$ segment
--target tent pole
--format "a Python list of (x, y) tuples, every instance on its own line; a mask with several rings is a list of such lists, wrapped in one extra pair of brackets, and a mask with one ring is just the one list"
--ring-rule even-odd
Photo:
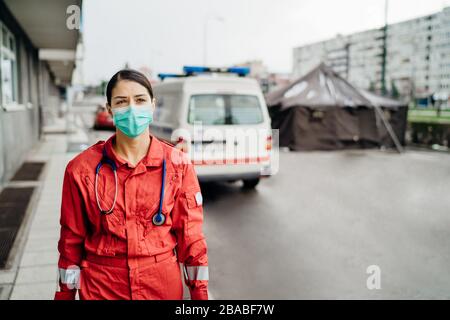
[(378, 106), (374, 106), (375, 109), (379, 115), (381, 119), (389, 134), (395, 145), (398, 152), (401, 153), (404, 151), (404, 150), (392, 128), (392, 127), (388, 122), (385, 117), (380, 107)]

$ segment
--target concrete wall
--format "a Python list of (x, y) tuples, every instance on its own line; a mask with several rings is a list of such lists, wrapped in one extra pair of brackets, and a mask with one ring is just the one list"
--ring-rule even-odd
[(52, 108), (57, 109), (61, 101), (58, 88), (53, 83), (52, 77), (46, 64), (38, 59), (38, 52), (20, 26), (4, 7), (4, 4), (0, 0), (0, 20), (14, 35), (16, 43), (16, 51), (18, 83), (18, 99), (19, 107), (14, 109), (9, 108), (2, 104), (0, 111), (0, 187), (13, 176), (16, 171), (21, 165), (30, 149), (39, 141), (43, 123), (42, 118), (44, 106), (48, 113), (56, 113), (47, 111)]

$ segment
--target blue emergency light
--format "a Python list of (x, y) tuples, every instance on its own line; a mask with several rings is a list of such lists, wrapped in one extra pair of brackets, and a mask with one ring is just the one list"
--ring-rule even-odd
[(239, 75), (240, 76), (245, 76), (249, 74), (250, 72), (250, 68), (248, 67), (230, 67), (229, 69), (228, 67), (228, 72), (231, 73), (235, 73)]
[(250, 73), (250, 67), (237, 67), (219, 68), (199, 66), (183, 66), (183, 74), (165, 73), (159, 73), (158, 76), (162, 82), (166, 78), (174, 78), (187, 77), (199, 74), (206, 73), (231, 73), (236, 74), (240, 77), (244, 77)]
[(184, 66), (183, 68), (183, 72), (187, 73), (185, 74), (203, 73), (208, 72), (210, 68), (198, 66)]
[(218, 68), (199, 66), (183, 66), (183, 71), (186, 75), (190, 75), (204, 73), (232, 73), (236, 74), (241, 77), (248, 75), (250, 72), (250, 68), (246, 67), (236, 67), (222, 68)]

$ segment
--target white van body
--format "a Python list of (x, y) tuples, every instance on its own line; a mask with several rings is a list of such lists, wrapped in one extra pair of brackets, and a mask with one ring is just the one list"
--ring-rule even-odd
[[(213, 74), (166, 79), (153, 87), (156, 100), (156, 106), (153, 122), (150, 126), (152, 133), (159, 138), (185, 149), (194, 165), (199, 181), (222, 180), (234, 181), (241, 179), (251, 187), (257, 184), (260, 177), (270, 175), (271, 123), (266, 104), (259, 85), (255, 79), (226, 75), (217, 75)], [(183, 139), (179, 140), (180, 135)]]

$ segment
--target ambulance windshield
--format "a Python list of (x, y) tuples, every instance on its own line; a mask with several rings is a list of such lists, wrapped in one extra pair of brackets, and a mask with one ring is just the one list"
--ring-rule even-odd
[(192, 124), (200, 122), (204, 125), (229, 125), (252, 124), (258, 124), (263, 122), (263, 116), (260, 103), (257, 96), (249, 95), (223, 94), (201, 94), (191, 96), (189, 106), (188, 123)]

